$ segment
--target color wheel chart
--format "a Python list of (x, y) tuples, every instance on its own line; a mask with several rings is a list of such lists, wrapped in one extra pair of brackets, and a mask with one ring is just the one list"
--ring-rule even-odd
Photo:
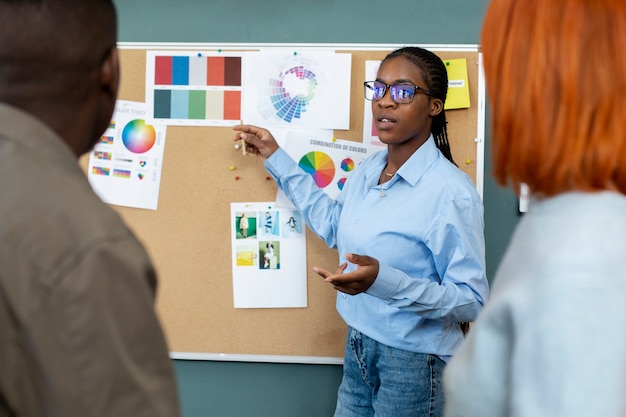
[(322, 136), (311, 136), (303, 131), (289, 130), (285, 136), (283, 148), (298, 164), (303, 171), (311, 175), (317, 186), (333, 199), (342, 191), (347, 179), (368, 156), (381, 149), (377, 147), (365, 145), (356, 142)]
[(276, 116), (287, 123), (291, 123), (294, 118), (300, 118), (314, 98), (318, 84), (315, 73), (302, 64), (287, 69), (276, 77), (269, 80), (269, 98), (273, 108), (266, 108), (262, 110), (265, 117)]
[(246, 87), (246, 93), (243, 99), (243, 119), (245, 123), (269, 127), (294, 127), (320, 129), (349, 129), (350, 110), (350, 85), (351, 55), (338, 53), (314, 53), (300, 54), (296, 53), (257, 52), (247, 54), (243, 83)]
[(311, 175), (319, 188), (326, 188), (331, 184), (337, 174), (342, 175), (335, 183), (338, 190), (342, 190), (347, 179), (347, 175), (355, 168), (355, 163), (353, 159), (349, 157), (342, 159), (340, 163), (340, 170), (336, 170), (335, 163), (329, 155), (321, 151), (312, 151), (305, 154), (299, 161), (300, 168)]
[(242, 92), (242, 75), (243, 59), (241, 54), (233, 54), (198, 52), (160, 52), (148, 51), (146, 66), (146, 103), (155, 123), (175, 125), (190, 125), (231, 126), (240, 122), (241, 118)]
[[(346, 175), (352, 171), (355, 167), (355, 163), (353, 159), (349, 157), (345, 157), (341, 162), (340, 165), (341, 171), (342, 171), (347, 174)], [(337, 182), (337, 186), (339, 190), (342, 190), (345, 183), (347, 179), (347, 176), (342, 176)]]
[(303, 170), (311, 175), (315, 181), (318, 187), (323, 188), (327, 187), (333, 180), (335, 175), (335, 165), (331, 157), (326, 153), (319, 151), (311, 151), (304, 155), (299, 161), (299, 165)]
[(136, 119), (127, 123), (123, 129), (122, 134), (122, 141), (124, 145), (129, 151), (137, 154), (141, 154), (149, 151), (154, 145), (156, 141), (156, 131), (152, 125), (147, 125), (143, 119)]

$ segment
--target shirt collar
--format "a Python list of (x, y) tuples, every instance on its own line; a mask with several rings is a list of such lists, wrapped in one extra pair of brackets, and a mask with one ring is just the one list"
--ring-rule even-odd
[(401, 167), (397, 172), (397, 174), (410, 184), (415, 185), (422, 176), (439, 157), (440, 153), (435, 144), (433, 135), (431, 134), (425, 143), (421, 145)]
[[(440, 157), (440, 153), (435, 144), (432, 133), (427, 140), (418, 148), (400, 168), (396, 174), (412, 186), (416, 184), (422, 176), (436, 160)], [(372, 173), (377, 182), (379, 176), (387, 161), (388, 153), (386, 149), (377, 155), (377, 170)]]

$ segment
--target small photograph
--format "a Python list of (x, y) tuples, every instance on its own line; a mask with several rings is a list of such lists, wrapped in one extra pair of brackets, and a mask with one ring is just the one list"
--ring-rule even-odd
[(258, 228), (260, 236), (280, 236), (280, 225), (279, 212), (275, 210), (266, 210), (266, 211), (258, 213)]
[(256, 261), (259, 255), (259, 252), (255, 244), (252, 241), (249, 245), (244, 243), (236, 245), (236, 267), (253, 267), (256, 265)]
[(299, 237), (302, 235), (304, 224), (300, 212), (296, 211), (293, 211), (285, 215), (287, 219), (281, 230), (283, 238), (294, 238)]
[(234, 221), (235, 223), (236, 239), (252, 239), (256, 238), (257, 225), (256, 212), (236, 212)]
[(259, 265), (260, 269), (280, 269), (280, 241), (259, 241)]

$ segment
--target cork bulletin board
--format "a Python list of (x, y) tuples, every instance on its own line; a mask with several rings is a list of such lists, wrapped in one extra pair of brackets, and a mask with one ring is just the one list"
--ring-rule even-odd
[[(269, 180), (261, 160), (234, 148), (234, 133), (230, 127), (208, 127), (168, 126), (157, 211), (114, 206), (146, 247), (156, 267), (159, 278), (157, 309), (174, 358), (270, 361), (338, 363), (343, 355), (346, 327), (335, 309), (336, 291), (312, 271), (314, 265), (334, 270), (338, 262), (337, 252), (328, 247), (308, 229), (306, 241), (308, 308), (235, 309), (233, 303), (230, 202), (274, 201), (277, 190), (274, 180)], [(426, 45), (443, 59), (467, 58), (471, 108), (446, 111), (449, 138), (454, 159), (462, 170), (469, 174), (482, 195), (484, 107), (478, 47), (440, 47)], [(119, 99), (143, 102), (145, 98), (146, 52), (159, 50), (238, 51), (266, 50), (272, 46), (186, 44), (182, 45), (160, 44), (120, 45), (121, 79)], [(336, 52), (351, 54), (350, 130), (335, 130), (335, 138), (361, 142), (363, 126), (363, 86), (366, 60), (379, 60), (400, 45), (339, 47), (331, 46)], [(288, 45), (301, 52), (310, 45)], [(80, 164), (86, 164), (84, 156)]]

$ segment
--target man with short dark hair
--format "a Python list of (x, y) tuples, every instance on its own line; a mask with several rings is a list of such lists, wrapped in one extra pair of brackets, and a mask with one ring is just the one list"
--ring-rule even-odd
[(110, 122), (117, 96), (119, 79), (115, 9), (111, 0), (0, 0), (0, 416), (67, 417), (80, 416), (143, 417), (180, 416), (174, 373), (164, 335), (154, 309), (156, 274), (146, 251), (116, 213), (95, 195), (77, 161), (79, 156), (91, 150)]

